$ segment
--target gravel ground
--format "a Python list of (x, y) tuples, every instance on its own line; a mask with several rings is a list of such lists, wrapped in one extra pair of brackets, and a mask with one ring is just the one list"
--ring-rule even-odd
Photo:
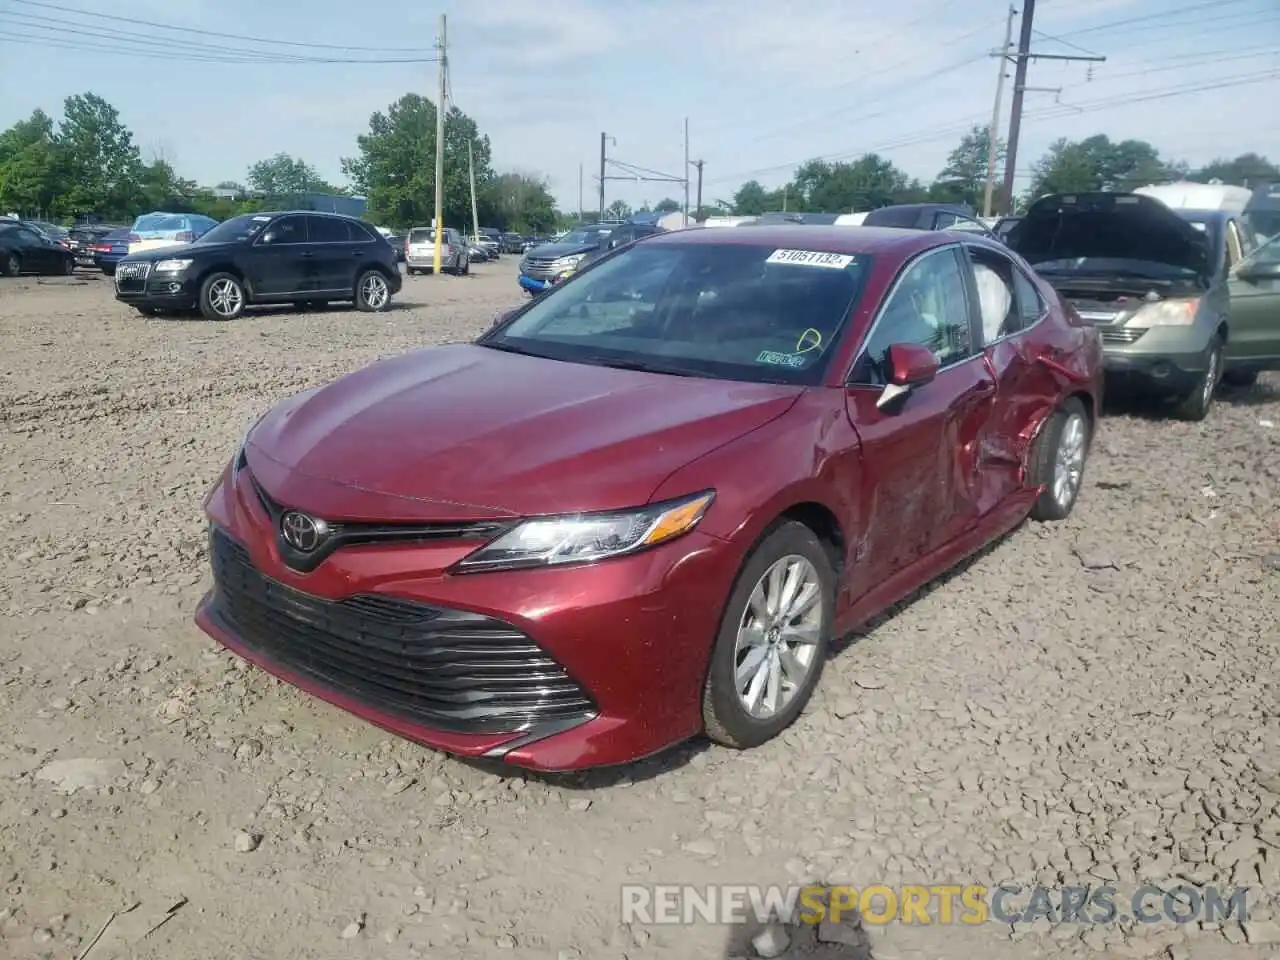
[(836, 657), (811, 708), (782, 739), (743, 755), (695, 744), (629, 769), (580, 777), (528, 778), (426, 752), (299, 694), (216, 649), (190, 622), (208, 581), (200, 500), (250, 421), (271, 402), (393, 352), (473, 335), (519, 298), (509, 257), (466, 278), (409, 278), (394, 311), (375, 317), (347, 311), (256, 313), (229, 325), (143, 318), (114, 302), (105, 278), (0, 281), (1, 534), (11, 546), (0, 558), (0, 957), (79, 957), (107, 925), (88, 958), (352, 957), (719, 958), (741, 952), (752, 931), (722, 927), (620, 926), (620, 884), (742, 882), (1071, 882), (1253, 884), (1254, 923), (1213, 927), (1073, 926), (892, 927), (869, 939), (875, 957), (1280, 957), (1280, 934), (1265, 895), (1280, 896), (1280, 630), (1280, 378), (1223, 401), (1206, 423), (1190, 426), (1131, 410), (1105, 418), (1078, 511), (1067, 524), (1025, 527), (866, 631)]

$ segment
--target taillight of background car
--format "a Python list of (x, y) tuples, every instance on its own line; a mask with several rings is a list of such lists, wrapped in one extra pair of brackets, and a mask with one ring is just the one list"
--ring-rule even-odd
[(175, 240), (180, 243), (187, 243), (194, 242), (195, 238), (195, 233), (192, 231), (180, 231), (175, 236)]

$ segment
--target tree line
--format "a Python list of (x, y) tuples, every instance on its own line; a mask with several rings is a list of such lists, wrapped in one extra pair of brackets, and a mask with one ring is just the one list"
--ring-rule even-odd
[[(368, 200), (368, 220), (397, 229), (429, 224), (434, 216), (436, 129), (436, 105), (427, 98), (411, 93), (370, 117), (368, 131), (358, 136), (353, 155), (341, 161), (348, 186), (328, 184), (312, 164), (284, 152), (257, 162), (247, 169), (244, 184), (229, 179), (208, 187), (181, 176), (163, 156), (146, 160), (115, 107), (92, 92), (67, 97), (59, 121), (39, 109), (0, 134), (0, 212), (60, 220), (91, 216), (118, 223), (153, 210), (197, 213), (219, 219), (282, 205), (303, 206), (309, 194), (360, 195)], [(444, 220), (465, 229), (472, 225), (470, 162), (474, 164), (477, 212), (482, 225), (532, 233), (550, 231), (562, 220), (544, 178), (520, 171), (498, 172), (493, 168), (489, 138), (480, 134), (474, 120), (453, 106), (445, 116)]]
[[(801, 165), (787, 183), (770, 191), (755, 180), (746, 181), (728, 200), (705, 207), (699, 215), (756, 215), (770, 211), (833, 212), (864, 211), (895, 203), (935, 202), (960, 203), (981, 212), (988, 164), (989, 131), (979, 124), (965, 134), (934, 181), (928, 184), (905, 173), (888, 158), (872, 152), (848, 162), (813, 159)], [(1202, 182), (1220, 180), (1224, 183), (1247, 186), (1280, 181), (1280, 167), (1256, 153), (1244, 153), (1232, 159), (1218, 159), (1198, 169), (1162, 156), (1155, 145), (1136, 139), (1114, 141), (1102, 133), (1079, 141), (1059, 138), (1031, 167), (1031, 184), (1025, 195), (1015, 198), (1019, 207), (1047, 193), (1098, 191), (1125, 191), (1162, 181), (1187, 179)], [(1004, 170), (1004, 143), (997, 143), (997, 172)], [(1000, 208), (1002, 189), (997, 183), (993, 200), (996, 209)]]

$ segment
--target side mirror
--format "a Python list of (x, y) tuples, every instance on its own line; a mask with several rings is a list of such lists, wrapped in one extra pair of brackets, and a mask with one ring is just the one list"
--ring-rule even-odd
[(913, 343), (898, 343), (890, 346), (887, 351), (889, 381), (877, 401), (877, 408), (885, 409), (916, 388), (932, 381), (938, 372), (939, 364), (933, 353), (925, 346)]

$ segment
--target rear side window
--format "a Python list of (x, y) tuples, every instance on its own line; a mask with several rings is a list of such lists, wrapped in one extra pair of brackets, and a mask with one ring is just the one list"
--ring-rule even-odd
[(354, 238), (358, 242), (376, 241), (383, 238), (375, 229), (362, 221), (354, 220), (350, 222)]
[(345, 220), (329, 217), (308, 217), (308, 242), (319, 243), (336, 243), (349, 242), (352, 236)]

